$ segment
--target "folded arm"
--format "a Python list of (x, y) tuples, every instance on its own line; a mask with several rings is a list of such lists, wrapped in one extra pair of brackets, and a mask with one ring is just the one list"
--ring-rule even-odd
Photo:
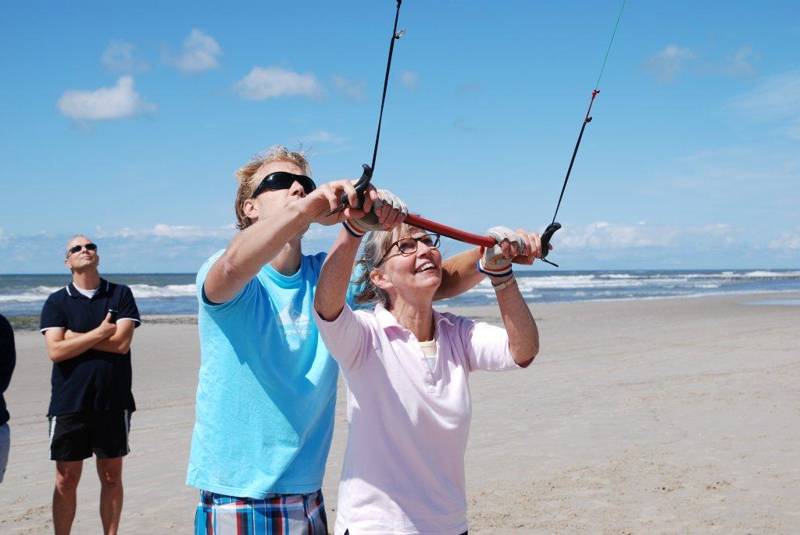
[(44, 332), (45, 336), (47, 349), (49, 358), (56, 363), (65, 361), (78, 356), (93, 348), (97, 344), (107, 340), (115, 334), (117, 330), (117, 326), (109, 321), (111, 316), (108, 314), (101, 324), (94, 329), (85, 333), (73, 333), (69, 338), (65, 337), (67, 329), (60, 327), (49, 328)]
[[(135, 321), (128, 319), (121, 319), (117, 321), (117, 328), (114, 334), (92, 346), (91, 349), (112, 353), (121, 354), (125, 354), (129, 351), (136, 325)], [(83, 334), (67, 330), (64, 334), (64, 339), (71, 339), (82, 335)]]

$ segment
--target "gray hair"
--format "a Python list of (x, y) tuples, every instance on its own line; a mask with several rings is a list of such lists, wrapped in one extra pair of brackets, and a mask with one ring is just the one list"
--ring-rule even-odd
[(357, 278), (353, 281), (359, 290), (355, 297), (356, 303), (363, 304), (378, 302), (388, 309), (392, 308), (388, 293), (374, 284), (371, 278), (372, 271), (381, 268), (377, 264), (388, 252), (394, 242), (404, 236), (410, 236), (417, 228), (404, 223), (388, 231), (373, 231), (368, 234), (363, 246), (361, 255), (355, 264), (360, 270)]

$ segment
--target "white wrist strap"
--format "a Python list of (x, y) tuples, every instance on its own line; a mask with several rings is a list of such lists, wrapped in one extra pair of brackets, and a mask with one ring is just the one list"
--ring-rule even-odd
[(516, 283), (516, 278), (512, 275), (509, 279), (501, 283), (497, 284), (492, 284), (493, 287), (496, 292), (504, 289)]

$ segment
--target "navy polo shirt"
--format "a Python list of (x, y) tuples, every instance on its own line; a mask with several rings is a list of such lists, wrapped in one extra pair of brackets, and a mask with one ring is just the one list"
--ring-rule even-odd
[[(130, 351), (125, 355), (90, 349), (80, 355), (53, 365), (51, 381), (52, 389), (48, 416), (55, 416), (77, 412), (126, 409), (130, 411), (136, 410), (131, 389), (132, 376)], [(118, 310), (118, 322), (124, 319), (135, 321), (137, 328), (140, 322), (140, 316), (130, 288), (101, 279), (99, 288), (91, 300), (80, 293), (72, 283), (49, 296), (42, 310), (40, 327), (43, 334), (47, 329), (60, 327), (79, 333), (87, 332), (97, 327), (104, 319), (109, 309)]]

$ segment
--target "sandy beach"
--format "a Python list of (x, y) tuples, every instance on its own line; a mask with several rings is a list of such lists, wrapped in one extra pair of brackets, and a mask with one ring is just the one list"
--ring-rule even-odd
[[(516, 372), (476, 374), (471, 378), (474, 412), (466, 462), (471, 533), (800, 533), (800, 306), (798, 293), (676, 299), (533, 305), (541, 336), (541, 352), (532, 368)], [(121, 528), (122, 533), (191, 533), (197, 490), (184, 486), (199, 361), (196, 326), (153, 322), (138, 328), (133, 344), (134, 392), (138, 407), (132, 421), (131, 452), (124, 463), (125, 500)], [(0, 486), (0, 534), (47, 533), (52, 529), (50, 509), (55, 464), (48, 460), (47, 411), (50, 369), (41, 334), (33, 331), (17, 331), (17, 367), (6, 397), (11, 414), (12, 446), (6, 479)], [(93, 461), (85, 463), (73, 533), (99, 533), (98, 481)], [(331, 528), (335, 515), (337, 485), (346, 436), (341, 384), (335, 435), (324, 486)], [(467, 316), (497, 321), (496, 308), (482, 307), (457, 310)], [(771, 305), (753, 304), (768, 299), (785, 302)]]

